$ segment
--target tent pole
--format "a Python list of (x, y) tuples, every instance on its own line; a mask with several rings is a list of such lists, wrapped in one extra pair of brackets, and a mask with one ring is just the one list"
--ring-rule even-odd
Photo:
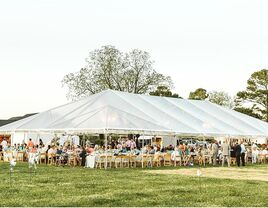
[(24, 142), (23, 146), (25, 143), (25, 132), (23, 132), (24, 136), (23, 137), (23, 144)]
[(107, 169), (107, 157), (108, 159), (107, 154), (107, 133), (105, 129), (105, 135), (104, 133), (105, 139), (105, 169)]
[(82, 146), (84, 147), (86, 142), (85, 141), (85, 133), (83, 133), (83, 135)]
[(40, 139), (40, 132), (38, 132), (37, 137), (36, 144), (38, 144), (38, 142)]
[(141, 152), (142, 162), (141, 166), (142, 164), (142, 169), (143, 167), (143, 153), (144, 139), (144, 135), (142, 135), (142, 145)]
[[(175, 143), (174, 148), (174, 153), (175, 151), (177, 146), (177, 138), (175, 134), (174, 136)], [(174, 164), (175, 167), (177, 164), (177, 157), (175, 152)]]

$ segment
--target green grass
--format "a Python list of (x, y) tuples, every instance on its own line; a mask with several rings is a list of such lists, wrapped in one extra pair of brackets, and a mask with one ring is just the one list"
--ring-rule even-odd
[[(199, 179), (195, 177), (176, 175), (148, 174), (143, 172), (142, 168), (132, 169), (119, 169), (99, 170), (86, 169), (78, 167), (58, 167), (42, 165), (38, 166), (36, 174), (32, 173), (32, 180), (26, 163), (20, 163), (16, 166), (10, 182), (9, 167), (8, 163), (0, 163), (0, 205), (3, 206), (261, 206), (265, 207), (268, 206), (267, 196), (268, 194), (268, 183), (259, 181), (222, 179), (201, 178), (199, 183)], [(252, 166), (246, 168), (265, 168), (268, 172), (268, 166)]]

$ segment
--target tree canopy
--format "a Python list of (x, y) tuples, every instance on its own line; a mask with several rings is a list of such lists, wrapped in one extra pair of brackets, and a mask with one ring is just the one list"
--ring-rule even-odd
[[(268, 122), (268, 69), (264, 69), (253, 73), (247, 82), (247, 86), (246, 90), (238, 92), (237, 94), (236, 103), (236, 108), (239, 109), (243, 108), (247, 108), (244, 112), (257, 115), (260, 117), (264, 120)], [(250, 107), (245, 107), (245, 106), (249, 106)]]
[(173, 94), (170, 89), (166, 86), (158, 86), (156, 90), (149, 93), (150, 95), (157, 96), (167, 97), (182, 98), (178, 95), (180, 94), (175, 93)]
[(230, 108), (233, 108), (233, 101), (232, 97), (228, 95), (229, 94), (223, 91), (211, 91), (213, 92), (209, 92), (209, 94), (208, 98), (210, 102), (223, 106)]
[(110, 89), (135, 93), (140, 94), (148, 93), (158, 87), (156, 86), (164, 86), (171, 88), (173, 85), (171, 78), (160, 73), (157, 73), (153, 67), (153, 62), (148, 52), (137, 49), (135, 49), (128, 53), (123, 53), (113, 46), (104, 46), (99, 49), (97, 49), (89, 53), (89, 56), (86, 60), (86, 66), (84, 67), (78, 72), (65, 75), (62, 81), (63, 85), (65, 85), (69, 88), (68, 97), (74, 99), (82, 97), (86, 95), (97, 93), (106, 89)]
[(189, 97), (189, 99), (198, 100), (204, 100), (208, 98), (208, 95), (207, 90), (206, 90), (202, 88), (200, 88), (196, 89), (194, 92), (190, 92)]

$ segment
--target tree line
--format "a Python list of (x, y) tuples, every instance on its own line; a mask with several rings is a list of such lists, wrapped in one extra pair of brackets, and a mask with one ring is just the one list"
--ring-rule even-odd
[[(172, 93), (173, 82), (170, 76), (166, 76), (156, 71), (153, 67), (153, 62), (148, 52), (137, 49), (124, 53), (113, 46), (106, 45), (89, 53), (89, 55), (86, 59), (86, 65), (77, 72), (65, 75), (62, 81), (63, 85), (68, 87), (67, 98), (74, 100), (109, 89), (122, 91), (139, 94), (148, 94), (158, 96), (181, 98), (178, 93)], [(207, 100), (213, 103), (223, 106), (268, 122), (268, 69), (262, 69), (262, 70), (254, 72), (247, 81), (247, 88), (243, 91), (238, 92), (234, 98), (223, 91), (213, 91), (209, 92), (205, 89), (199, 88), (194, 91), (189, 93), (188, 99), (199, 100)]]

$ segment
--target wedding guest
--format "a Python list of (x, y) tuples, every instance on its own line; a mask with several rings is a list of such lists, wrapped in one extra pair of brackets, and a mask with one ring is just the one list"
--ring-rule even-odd
[(240, 167), (241, 152), (241, 148), (240, 144), (236, 143), (236, 145), (234, 149), (234, 150), (236, 157), (236, 162), (238, 167)]
[(213, 143), (211, 146), (211, 150), (213, 165), (215, 166), (217, 161), (218, 151), (218, 147), (217, 142), (215, 139)]
[(33, 144), (31, 137), (28, 142), (27, 147), (30, 149), (34, 147), (34, 142)]
[(86, 160), (87, 152), (84, 146), (83, 145), (82, 150), (79, 156), (81, 157), (81, 166), (83, 166), (84, 168)]
[(241, 156), (242, 166), (245, 166), (245, 157), (246, 149), (244, 144), (242, 140), (240, 143), (241, 151)]
[(252, 154), (252, 161), (253, 165), (255, 163), (257, 163), (258, 156), (259, 152), (257, 145), (254, 143), (253, 143), (251, 148)]
[(229, 144), (226, 143), (226, 141), (223, 141), (223, 144), (221, 145), (222, 159), (222, 166), (224, 166), (225, 160), (226, 158), (227, 162), (229, 168), (230, 166), (230, 148)]
[(5, 149), (6, 148), (8, 144), (5, 138), (3, 138), (3, 141), (1, 143), (2, 149)]

